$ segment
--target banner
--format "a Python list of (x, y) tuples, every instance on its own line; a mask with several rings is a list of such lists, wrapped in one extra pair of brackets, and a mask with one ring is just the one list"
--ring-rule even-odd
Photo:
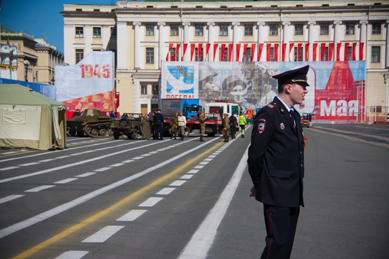
[(307, 76), (309, 87), (307, 87), (308, 92), (303, 103), (294, 107), (301, 113), (309, 113), (313, 115), (313, 120), (326, 122), (331, 121), (357, 121), (364, 120), (366, 67), (365, 61), (317, 62), (310, 62), (177, 62), (162, 62), (161, 91), (161, 98), (198, 98), (200, 104), (204, 107), (207, 102), (218, 100), (226, 100), (237, 103), (241, 106), (243, 110), (251, 109), (255, 111), (271, 102), (277, 94), (278, 82), (271, 76), (307, 65), (311, 65)]
[(103, 111), (110, 111), (113, 107), (112, 91), (114, 87), (114, 78), (115, 74), (114, 61), (114, 53), (110, 51), (94, 51), (87, 56), (74, 66), (56, 66), (55, 69), (56, 100), (65, 104), (69, 110), (92, 108), (100, 109)]

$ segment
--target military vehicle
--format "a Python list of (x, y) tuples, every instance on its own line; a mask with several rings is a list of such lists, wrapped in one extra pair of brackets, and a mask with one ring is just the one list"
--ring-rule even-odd
[(123, 113), (122, 117), (120, 120), (112, 121), (110, 124), (110, 129), (112, 132), (114, 139), (119, 139), (120, 136), (125, 135), (130, 139), (137, 139), (139, 134), (141, 133), (141, 122), (142, 114), (138, 113)]
[(105, 115), (101, 115), (101, 111), (97, 109), (85, 109), (81, 116), (75, 116), (67, 120), (67, 129), (70, 136), (75, 136), (77, 132), (77, 136), (84, 136), (84, 134), (91, 137), (112, 137), (113, 133), (111, 132), (110, 127), (111, 122), (117, 120)]

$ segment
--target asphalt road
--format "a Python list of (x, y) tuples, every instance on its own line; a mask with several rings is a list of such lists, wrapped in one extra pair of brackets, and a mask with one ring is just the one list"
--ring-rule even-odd
[[(200, 142), (197, 134), (183, 140), (129, 140), (124, 137), (119, 140), (69, 137), (68, 149), (54, 151), (10, 150), (0, 150), (0, 258), (81, 258), (85, 259), (128, 258), (134, 259), (245, 258), (259, 258), (265, 242), (265, 229), (263, 219), (262, 204), (248, 197), (251, 184), (246, 166), (250, 128), (245, 137), (224, 143), (220, 137), (205, 137), (205, 142)], [(301, 210), (292, 259), (357, 259), (361, 258), (387, 259), (389, 254), (389, 129), (389, 125), (317, 125), (304, 131), (308, 139), (305, 157), (304, 197), (306, 206)]]

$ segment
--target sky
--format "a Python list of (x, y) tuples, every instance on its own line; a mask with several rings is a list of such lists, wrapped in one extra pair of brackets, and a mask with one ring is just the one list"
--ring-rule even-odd
[(63, 5), (66, 4), (108, 4), (115, 5), (117, 1), (115, 0), (0, 0), (1, 4), (0, 17), (0, 21), (1, 25), (13, 31), (18, 32), (22, 31), (36, 38), (43, 38), (51, 45), (55, 46), (59, 52), (64, 53), (63, 17), (60, 13), (64, 9)]

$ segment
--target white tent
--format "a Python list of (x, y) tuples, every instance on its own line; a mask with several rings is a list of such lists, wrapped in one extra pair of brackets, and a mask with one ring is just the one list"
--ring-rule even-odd
[(25, 147), (42, 150), (57, 148), (66, 148), (66, 105), (51, 99), (26, 87), (16, 84), (0, 84), (0, 147), (14, 147), (18, 148)]

